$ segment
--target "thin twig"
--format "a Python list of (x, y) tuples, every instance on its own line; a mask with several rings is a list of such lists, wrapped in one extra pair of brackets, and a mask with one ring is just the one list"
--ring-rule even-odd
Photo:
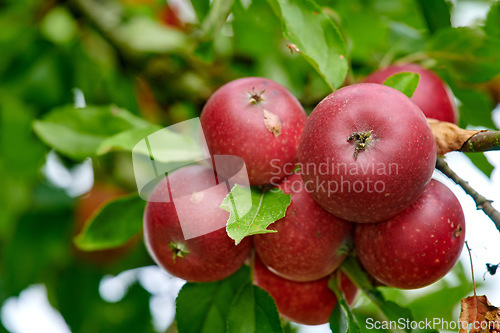
[(472, 197), (476, 204), (477, 209), (483, 210), (483, 211), (495, 224), (496, 228), (500, 231), (500, 212), (495, 209), (492, 205), (492, 201), (487, 199), (480, 194), (472, 188), (470, 186), (467, 181), (460, 178), (448, 165), (442, 157), (438, 157), (436, 163), (436, 168), (452, 180), (462, 188), (468, 195)]
[(476, 297), (476, 287), (474, 274), (473, 263), (471, 252), (471, 250), (469, 246), (467, 241), (465, 241), (465, 244), (467, 248), (469, 256), (470, 261), (471, 271), (473, 285), (474, 297)]

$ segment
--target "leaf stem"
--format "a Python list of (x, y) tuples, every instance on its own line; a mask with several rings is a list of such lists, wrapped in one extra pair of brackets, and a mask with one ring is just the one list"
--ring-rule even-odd
[(492, 205), (492, 201), (487, 199), (476, 191), (470, 186), (468, 182), (459, 177), (449, 166), (446, 162), (443, 157), (438, 157), (436, 161), (436, 168), (453, 181), (457, 184), (470, 196), (471, 196), (476, 204), (477, 209), (483, 210), (483, 211), (494, 223), (496, 227), (500, 233), (500, 212), (495, 209)]

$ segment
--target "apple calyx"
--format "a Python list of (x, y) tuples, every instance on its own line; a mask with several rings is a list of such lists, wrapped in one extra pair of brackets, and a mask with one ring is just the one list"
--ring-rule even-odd
[(371, 136), (373, 130), (371, 130), (367, 132), (354, 132), (350, 134), (347, 140), (348, 141), (353, 141), (355, 145), (354, 154), (353, 152), (354, 158), (356, 161), (359, 151), (365, 150), (367, 146), (373, 139)]
[(264, 90), (260, 91), (262, 92), (256, 92), (254, 88), (252, 88), (252, 91), (248, 91), (248, 92), (250, 95), (250, 103), (254, 104), (258, 104), (259, 102), (263, 101), (263, 99), (262, 94), (266, 91)]
[(172, 251), (174, 263), (177, 257), (179, 257), (181, 258), (188, 254), (189, 254), (189, 252), (186, 247), (184, 243), (178, 242), (171, 242), (170, 241), (169, 246)]

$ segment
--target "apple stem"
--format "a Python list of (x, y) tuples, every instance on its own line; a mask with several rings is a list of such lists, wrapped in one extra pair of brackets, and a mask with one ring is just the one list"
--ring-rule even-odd
[(262, 90), (260, 93), (255, 91), (255, 88), (252, 88), (252, 91), (248, 91), (248, 92), (250, 95), (250, 103), (255, 104), (256, 104), (262, 101), (263, 99), (262, 95), (265, 91), (266, 90)]
[(373, 130), (371, 130), (367, 132), (354, 132), (350, 134), (347, 140), (348, 141), (353, 141), (355, 145), (354, 154), (354, 158), (356, 161), (359, 151), (364, 151), (369, 143), (370, 142), (374, 140), (371, 136)]
[(173, 259), (175, 263), (176, 258), (179, 257), (181, 258), (188, 254), (189, 254), (189, 252), (186, 247), (184, 243), (178, 242), (170, 242), (169, 244), (170, 250), (171, 248), (173, 255)]

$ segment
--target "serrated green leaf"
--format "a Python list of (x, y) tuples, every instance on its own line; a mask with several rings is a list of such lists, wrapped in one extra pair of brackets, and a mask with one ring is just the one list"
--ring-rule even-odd
[(85, 227), (80, 234), (76, 235), (74, 239), (75, 243), (80, 249), (90, 251), (117, 247), (124, 244), (142, 230), (143, 215), (145, 203), (136, 193), (135, 194), (119, 198), (106, 204), (91, 220)]
[(255, 285), (249, 283), (242, 287), (236, 295), (231, 304), (227, 319), (227, 333), (261, 333), (259, 332), (279, 333), (283, 332), (277, 308), (273, 299), (267, 292)]
[(204, 333), (217, 332), (224, 333), (226, 330), (226, 321), (231, 303), (239, 289), (244, 285), (250, 283), (250, 270), (248, 266), (243, 266), (241, 269), (231, 276), (223, 280), (209, 283), (193, 283), (189, 282), (184, 285), (178, 295), (176, 301), (176, 320), (179, 333)]
[[(342, 270), (354, 284), (360, 288), (385, 316), (388, 320), (397, 322), (400, 318), (404, 318), (405, 320), (413, 321), (413, 316), (410, 310), (399, 305), (391, 301), (386, 300), (382, 294), (372, 285), (365, 273), (361, 268), (355, 258), (349, 256), (344, 261), (341, 267)], [(408, 327), (404, 330), (409, 333), (412, 329)]]
[(42, 119), (34, 121), (33, 126), (36, 133), (45, 143), (68, 157), (79, 160), (94, 155), (102, 141), (108, 137), (129, 129), (136, 128), (142, 128), (151, 126), (148, 122), (126, 111), (115, 106), (105, 106), (103, 107), (91, 106), (84, 108), (75, 108), (71, 106), (64, 107), (55, 109)]
[(332, 275), (329, 281), (328, 285), (331, 290), (335, 293), (337, 299), (337, 303), (330, 317), (329, 323), (331, 328), (332, 332), (347, 333), (360, 333), (360, 327), (358, 322), (347, 302), (341, 289), (339, 285), (339, 280), (338, 276)]
[(465, 81), (475, 83), (479, 83), (487, 81), (500, 73), (500, 39), (492, 38), (479, 28), (464, 27), (456, 28), (440, 29), (428, 42), (426, 48), (427, 55), (438, 61), (438, 64), (449, 69), (456, 76)]
[(439, 30), (439, 29), (451, 27), (451, 23), (450, 10), (445, 0), (436, 0), (432, 1), (422, 0), (417, 0), (418, 5), (419, 5), (427, 25), (429, 32), (433, 33)]
[[(322, 12), (321, 8), (313, 1), (289, 0), (278, 0), (281, 12), (284, 36), (299, 49), (299, 51), (324, 79), (330, 87), (333, 90), (342, 85), (348, 72), (348, 66), (345, 42), (336, 25), (330, 16)], [(273, 6), (273, 2), (269, 3)]]
[[(252, 188), (250, 191), (251, 200), (248, 200), (248, 188), (244, 188), (236, 184), (219, 207), (231, 213), (226, 226), (227, 234), (238, 244), (244, 237), (256, 234), (270, 233), (275, 231), (266, 229), (270, 224), (285, 216), (287, 207), (291, 204), (290, 195), (285, 193), (279, 189), (274, 189), (265, 193)], [(239, 216), (237, 212), (248, 212), (243, 216)]]
[(415, 73), (405, 72), (401, 72), (403, 73), (398, 73), (393, 75), (389, 77), (384, 81), (384, 85), (391, 87), (401, 92), (411, 99), (418, 85), (419, 79), (419, 74)]
[(500, 1), (499, 3), (498, 1), (493, 3), (488, 13), (484, 28), (487, 34), (493, 37), (500, 38)]

